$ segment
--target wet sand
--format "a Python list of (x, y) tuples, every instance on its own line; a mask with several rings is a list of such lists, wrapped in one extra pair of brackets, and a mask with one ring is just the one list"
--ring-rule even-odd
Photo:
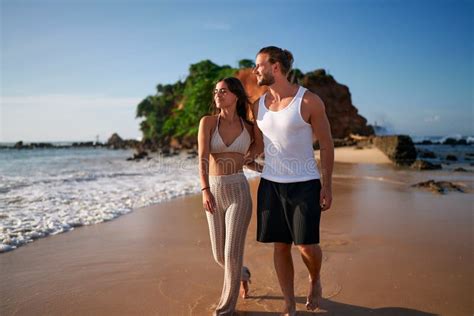
[[(474, 311), (472, 303), (473, 283), (472, 194), (453, 193), (438, 195), (412, 188), (408, 185), (427, 175), (402, 171), (387, 165), (339, 164), (335, 167), (333, 208), (322, 215), (321, 236), (324, 255), (322, 273), (324, 301), (318, 315), (472, 315)], [(201, 196), (189, 196), (135, 211), (110, 222), (78, 228), (73, 232), (41, 239), (0, 256), (0, 315), (211, 315), (211, 305), (217, 303), (221, 291), (223, 272), (212, 259), (206, 219), (201, 208)], [(254, 212), (247, 236), (245, 262), (252, 271), (251, 297), (246, 300), (239, 299), (236, 315), (279, 315), (283, 302), (272, 263), (272, 246), (255, 242), (256, 218)], [(307, 274), (298, 253), (294, 249), (295, 279), (298, 308), (303, 311), (307, 286)], [(250, 182), (254, 199), (259, 179)], [(298, 315), (313, 315), (307, 311)]]

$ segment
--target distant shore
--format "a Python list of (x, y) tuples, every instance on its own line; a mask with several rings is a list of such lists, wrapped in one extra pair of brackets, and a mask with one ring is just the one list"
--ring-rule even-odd
[[(0, 149), (25, 149), (48, 148), (60, 148), (83, 147), (108, 147), (111, 145), (107, 142), (91, 141), (82, 141), (74, 142), (70, 141), (56, 142), (34, 142), (18, 141), (16, 142), (8, 142), (0, 143)], [(440, 137), (436, 140), (432, 139), (424, 139), (413, 142), (416, 145), (474, 145), (474, 138), (470, 136), (457, 138), (449, 137)], [(356, 145), (356, 142), (350, 141), (350, 137), (345, 139), (336, 139), (334, 140), (336, 147), (347, 147)], [(124, 144), (123, 148), (134, 148), (140, 141), (130, 139), (126, 140), (121, 140)]]

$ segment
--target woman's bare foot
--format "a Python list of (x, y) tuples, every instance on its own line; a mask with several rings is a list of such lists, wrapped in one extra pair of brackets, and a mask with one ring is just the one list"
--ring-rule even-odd
[(318, 280), (314, 281), (310, 281), (310, 288), (309, 293), (307, 299), (306, 306), (307, 310), (309, 310), (313, 311), (318, 308), (320, 307), (320, 301), (322, 297), (322, 288), (321, 283), (319, 278)]
[(240, 296), (244, 299), (246, 299), (248, 297), (249, 289), (249, 285), (251, 282), (251, 274), (249, 269), (245, 266), (243, 266), (242, 269), (242, 275), (240, 289)]
[(251, 281), (249, 280), (247, 281), (241, 281), (240, 290), (240, 296), (244, 299), (246, 299), (248, 297), (249, 289), (249, 283), (251, 283)]

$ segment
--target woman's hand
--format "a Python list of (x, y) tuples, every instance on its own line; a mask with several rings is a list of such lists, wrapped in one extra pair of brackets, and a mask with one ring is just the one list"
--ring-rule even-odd
[(209, 188), (207, 188), (202, 192), (203, 204), (204, 209), (212, 214), (217, 210), (215, 199)]
[(246, 164), (245, 165), (248, 169), (261, 173), (262, 173), (263, 169), (263, 165), (255, 161), (253, 161)]

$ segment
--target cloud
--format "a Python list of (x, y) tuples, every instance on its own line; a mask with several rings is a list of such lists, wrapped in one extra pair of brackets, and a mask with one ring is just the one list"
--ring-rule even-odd
[(19, 96), (5, 96), (0, 97), (0, 103), (2, 108), (16, 107), (14, 108), (23, 107), (54, 107), (59, 106), (71, 108), (71, 107), (84, 108), (94, 108), (99, 107), (104, 108), (131, 107), (135, 107), (143, 98), (124, 98), (101, 96), (79, 95), (53, 94), (47, 94), (45, 95)]

